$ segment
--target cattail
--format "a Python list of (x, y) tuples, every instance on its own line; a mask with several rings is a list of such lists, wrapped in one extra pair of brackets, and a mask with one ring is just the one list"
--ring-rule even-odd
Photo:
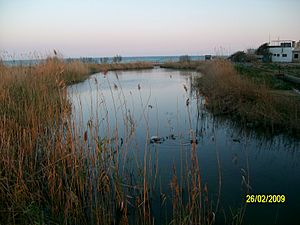
[(183, 84), (184, 90), (187, 92), (188, 89), (187, 89), (186, 85)]
[(190, 101), (188, 97), (186, 101), (186, 106), (189, 106), (189, 101)]
[(87, 131), (85, 131), (84, 136), (84, 140), (86, 143), (87, 139)]
[(108, 69), (105, 69), (102, 71), (104, 75), (107, 75), (108, 71)]

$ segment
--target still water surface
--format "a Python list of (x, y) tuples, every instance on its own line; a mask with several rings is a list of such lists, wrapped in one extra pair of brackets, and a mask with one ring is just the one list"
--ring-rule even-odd
[[(285, 195), (286, 203), (268, 204), (247, 204), (244, 224), (295, 224), (299, 223), (300, 203), (300, 142), (280, 135), (270, 138), (263, 137), (236, 127), (230, 121), (217, 119), (205, 110), (205, 98), (196, 94), (192, 84), (194, 79), (201, 75), (194, 72), (172, 70), (156, 68), (151, 70), (115, 72), (109, 72), (105, 75), (100, 73), (94, 74), (87, 81), (69, 87), (69, 96), (73, 106), (73, 115), (81, 129), (87, 129), (90, 120), (100, 128), (98, 132), (101, 137), (108, 137), (119, 141), (119, 152), (126, 151), (126, 160), (120, 160), (120, 168), (134, 167), (136, 157), (142, 164), (144, 152), (147, 152), (148, 173), (155, 177), (156, 182), (154, 189), (161, 193), (170, 193), (170, 182), (172, 178), (174, 166), (177, 170), (189, 163), (192, 134), (196, 135), (197, 143), (196, 148), (203, 184), (207, 184), (211, 200), (216, 203), (220, 185), (219, 180), (221, 178), (220, 204), (218, 212), (217, 222), (223, 225), (226, 216), (228, 222), (232, 212), (245, 202), (246, 189), (253, 194), (276, 194)], [(154, 202), (153, 212), (159, 220), (161, 211)], [(148, 139), (155, 136), (160, 138), (161, 143), (150, 143)]]

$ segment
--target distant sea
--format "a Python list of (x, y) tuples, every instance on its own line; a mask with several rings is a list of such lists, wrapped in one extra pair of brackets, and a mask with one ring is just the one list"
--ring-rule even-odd
[[(162, 63), (167, 62), (175, 62), (179, 61), (179, 56), (143, 56), (139, 57), (122, 57), (122, 59), (121, 63), (140, 62)], [(3, 60), (3, 63), (7, 65), (14, 66), (24, 65), (25, 66), (31, 65), (35, 65), (43, 62), (45, 60), (41, 59), (35, 59), (31, 60)], [(101, 63), (101, 61), (105, 58), (106, 58), (108, 64), (113, 62), (113, 57), (103, 57), (104, 58), (96, 57), (83, 57), (81, 58), (64, 58), (64, 60), (68, 62), (69, 61), (79, 60), (84, 62), (95, 63)], [(205, 60), (205, 56), (190, 56), (191, 61)]]

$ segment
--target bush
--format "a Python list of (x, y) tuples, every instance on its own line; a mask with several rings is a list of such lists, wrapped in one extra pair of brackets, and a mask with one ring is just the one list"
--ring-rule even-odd
[(229, 57), (230, 60), (234, 62), (245, 62), (246, 60), (246, 53), (243, 52), (243, 51), (240, 51), (236, 52)]
[(258, 55), (262, 55), (263, 57), (263, 62), (271, 62), (272, 55), (269, 51), (269, 48), (268, 43), (265, 43), (260, 46), (259, 47), (256, 51), (255, 53)]

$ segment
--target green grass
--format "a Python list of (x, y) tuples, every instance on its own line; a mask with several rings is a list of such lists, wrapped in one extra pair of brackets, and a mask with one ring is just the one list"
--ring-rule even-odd
[(270, 63), (253, 63), (249, 64), (235, 64), (235, 68), (241, 76), (244, 76), (250, 79), (257, 84), (263, 84), (267, 86), (271, 89), (282, 90), (290, 90), (296, 85), (294, 85), (290, 83), (279, 79), (275, 76), (273, 75), (280, 73), (287, 72), (291, 71), (285, 69), (281, 65)]

